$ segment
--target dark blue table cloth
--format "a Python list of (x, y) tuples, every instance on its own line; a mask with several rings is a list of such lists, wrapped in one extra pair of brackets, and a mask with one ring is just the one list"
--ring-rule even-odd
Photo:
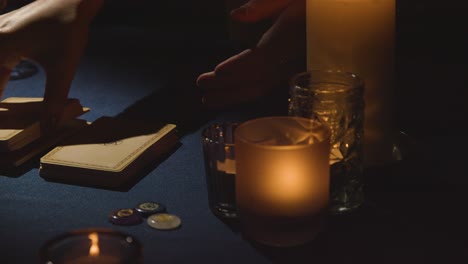
[[(124, 116), (149, 121), (177, 122), (181, 131), (181, 146), (130, 189), (123, 192), (48, 182), (39, 176), (37, 165), (17, 175), (0, 177), (0, 263), (37, 263), (39, 247), (50, 238), (71, 230), (94, 227), (112, 228), (135, 236), (143, 245), (144, 263), (464, 263), (468, 262), (467, 224), (465, 191), (468, 185), (464, 160), (467, 145), (463, 130), (431, 132), (430, 126), (414, 126), (412, 131), (420, 133), (405, 145), (409, 150), (405, 161), (386, 167), (366, 170), (366, 203), (360, 211), (348, 216), (330, 217), (326, 231), (315, 241), (297, 248), (279, 249), (264, 247), (244, 240), (235, 223), (224, 223), (209, 211), (200, 136), (201, 129), (209, 123), (227, 120), (244, 120), (263, 115), (280, 114), (286, 110), (282, 105), (275, 108), (249, 106), (227, 112), (207, 113), (198, 107), (197, 90), (193, 83), (197, 74), (210, 69), (227, 54), (212, 49), (213, 43), (206, 45), (193, 36), (179, 36), (174, 32), (165, 32), (166, 39), (150, 37), (138, 29), (105, 27), (94, 29), (88, 50), (82, 61), (71, 89), (70, 97), (79, 98), (83, 105), (92, 108), (83, 118), (92, 122), (101, 116)], [(144, 224), (126, 227), (113, 225), (107, 221), (108, 213), (117, 208), (132, 207), (141, 202), (153, 200), (165, 203), (169, 212), (180, 216), (183, 223), (180, 229), (168, 233), (155, 230)], [(28, 79), (10, 82), (4, 96), (42, 96), (45, 79), (43, 71)], [(411, 124), (415, 115), (404, 116), (402, 123)], [(183, 50), (187, 40), (191, 40), (192, 50)], [(449, 63), (434, 69), (448, 69)], [(411, 59), (405, 67), (413, 69)], [(415, 83), (419, 80), (409, 79)]]

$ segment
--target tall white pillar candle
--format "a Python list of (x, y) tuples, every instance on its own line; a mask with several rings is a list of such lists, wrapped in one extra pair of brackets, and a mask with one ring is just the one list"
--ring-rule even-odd
[(391, 159), (393, 144), (392, 140), (394, 135), (393, 114), (393, 92), (395, 68), (394, 55), (395, 25), (395, 0), (307, 0), (307, 65), (309, 70), (320, 69), (330, 69), (348, 71), (358, 75), (365, 81), (365, 138), (364, 155), (365, 165), (370, 166), (383, 164)]

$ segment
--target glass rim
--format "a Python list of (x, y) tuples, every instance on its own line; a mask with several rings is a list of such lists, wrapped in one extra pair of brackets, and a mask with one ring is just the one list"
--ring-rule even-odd
[[(354, 91), (358, 88), (360, 88), (360, 90), (364, 90), (365, 83), (363, 79), (358, 75), (354, 73), (345, 71), (337, 70), (325, 70), (315, 69), (298, 73), (293, 76), (289, 81), (290, 89), (295, 89), (300, 88), (305, 89), (309, 89), (315, 92), (325, 94), (338, 93), (344, 93)], [(350, 80), (348, 81), (327, 81), (323, 81), (309, 82), (312, 83), (331, 83), (335, 84), (346, 85), (346, 88), (337, 90), (325, 90), (319, 89), (310, 86), (306, 87), (299, 85), (301, 78), (309, 78), (309, 81), (314, 76), (319, 75), (328, 74), (333, 74), (341, 76)]]
[[(201, 133), (201, 134), (203, 141), (212, 144), (222, 144), (226, 146), (232, 147), (236, 144), (235, 143), (231, 143), (221, 142), (212, 138), (208, 135), (207, 135), (209, 130), (215, 127), (224, 127), (225, 124), (229, 124), (231, 126), (235, 126), (236, 128), (242, 123), (238, 122), (216, 122), (218, 123), (214, 123), (210, 124), (203, 129)], [(234, 132), (233, 135), (233, 142), (234, 140)]]
[[(331, 132), (329, 128), (323, 123), (313, 119), (295, 116), (270, 116), (268, 117), (263, 117), (254, 119), (241, 123), (238, 127), (235, 132), (235, 138), (236, 138), (246, 144), (256, 146), (257, 148), (279, 150), (294, 150), (306, 148), (312, 145), (322, 144), (328, 140), (330, 143)], [(267, 145), (255, 143), (245, 138), (245, 136), (241, 135), (239, 131), (241, 131), (243, 127), (250, 125), (255, 122), (256, 122), (268, 119), (296, 119), (305, 120), (309, 122), (319, 126), (323, 128), (324, 134), (325, 139), (311, 144), (305, 144), (283, 145)]]

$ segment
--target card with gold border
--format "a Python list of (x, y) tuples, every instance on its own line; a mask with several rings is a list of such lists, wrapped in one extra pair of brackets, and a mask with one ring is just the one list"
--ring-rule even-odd
[(146, 169), (159, 162), (161, 158), (170, 153), (179, 143), (175, 124), (155, 124), (119, 118), (107, 117), (101, 117), (95, 121), (88, 127), (80, 132), (77, 136), (56, 147), (40, 159), (40, 176), (47, 180), (103, 188), (118, 188), (142, 176)]

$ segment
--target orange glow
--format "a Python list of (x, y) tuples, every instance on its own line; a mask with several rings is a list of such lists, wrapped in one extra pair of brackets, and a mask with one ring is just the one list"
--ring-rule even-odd
[(94, 233), (89, 234), (88, 237), (91, 241), (91, 246), (89, 252), (89, 256), (98, 256), (100, 253), (99, 244), (98, 246), (99, 239), (98, 234), (94, 232)]
[(308, 192), (310, 188), (309, 179), (310, 177), (300, 164), (291, 160), (283, 159), (273, 166), (272, 166), (270, 174), (272, 176), (267, 184), (268, 188), (269, 196), (274, 197), (281, 202), (291, 203), (300, 202), (308, 196)]
[(217, 169), (220, 171), (230, 174), (234, 174), (236, 173), (235, 166), (235, 160), (229, 159), (224, 160), (226, 161), (217, 161)]

